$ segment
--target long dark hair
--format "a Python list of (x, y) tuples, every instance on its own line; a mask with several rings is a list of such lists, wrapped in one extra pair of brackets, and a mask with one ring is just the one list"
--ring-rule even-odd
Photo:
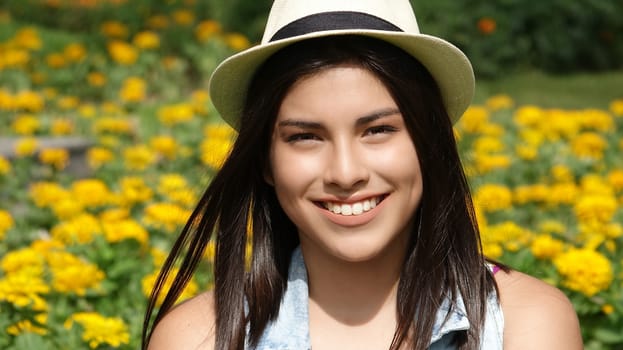
[[(417, 151), (423, 178), (423, 193), (420, 206), (414, 215), (415, 223), (398, 285), (397, 316), (398, 322), (391, 348), (396, 350), (403, 344), (409, 344), (408, 349), (428, 349), (436, 313), (444, 299), (449, 298), (455, 306), (459, 294), (463, 299), (471, 328), (454, 338), (461, 349), (478, 349), (486, 311), (486, 298), (496, 287), (492, 276), (485, 267), (468, 185), (458, 154), (451, 123), (434, 79), (418, 61), (397, 47), (375, 39), (357, 36), (334, 37), (309, 40), (292, 45), (271, 56), (257, 72), (248, 91), (245, 108), (242, 114), (238, 137), (228, 158), (205, 192), (173, 247), (154, 288), (146, 313), (143, 332), (143, 349), (147, 346), (152, 329), (150, 325), (158, 294), (167, 293), (154, 321), (154, 326), (170, 310), (194, 272), (211, 237), (215, 237), (216, 249), (214, 268), (216, 336), (216, 350), (244, 349), (247, 324), (250, 345), (257, 344), (268, 322), (276, 318), (286, 286), (290, 255), (299, 242), (295, 226), (282, 209), (271, 186), (266, 183), (263, 176), (267, 167), (271, 136), (279, 107), (290, 87), (301, 78), (335, 66), (347, 64), (361, 67), (371, 72), (381, 80), (396, 101)], [(175, 263), (181, 260), (181, 266), (169, 291), (163, 291), (164, 282)], [(245, 267), (245, 243), (252, 238), (251, 267)], [(245, 315), (245, 302), (249, 309)]]

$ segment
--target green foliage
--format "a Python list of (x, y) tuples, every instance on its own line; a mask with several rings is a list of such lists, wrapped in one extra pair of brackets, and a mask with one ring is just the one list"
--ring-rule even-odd
[[(577, 1), (557, 0), (500, 0), (496, 1), (476, 0), (450, 0), (420, 1), (412, 0), (422, 32), (443, 37), (464, 50), (472, 62), (477, 75), (481, 77), (499, 77), (505, 72), (527, 67), (539, 69), (555, 73), (565, 73), (583, 71), (601, 71), (623, 67), (623, 16), (623, 2), (614, 0), (581, 0)], [(241, 0), (223, 1), (211, 0), (209, 6), (228, 29), (245, 33), (253, 41), (259, 41), (272, 0), (249, 1)]]
[[(82, 136), (94, 141), (92, 149), (109, 151), (112, 157), (89, 167), (89, 177), (106, 185), (112, 196), (106, 196), (94, 188), (79, 197), (70, 190), (80, 179), (37, 158), (37, 153), (0, 159), (0, 251), (0, 260), (26, 248), (37, 257), (57, 253), (70, 253), (78, 264), (62, 264), (60, 271), (51, 271), (47, 263), (41, 278), (51, 290), (39, 293), (47, 305), (44, 335), (27, 329), (14, 336), (7, 330), (21, 320), (36, 322), (39, 311), (33, 304), (17, 306), (5, 299), (0, 300), (0, 349), (68, 349), (87, 348), (82, 324), (66, 325), (76, 313), (93, 313), (123, 320), (131, 339), (117, 348), (130, 349), (138, 348), (146, 296), (141, 286), (160, 267), (163, 251), (168, 250), (181, 224), (168, 222), (171, 207), (162, 207), (155, 219), (147, 211), (155, 205), (175, 203), (185, 216), (193, 207), (198, 195), (219, 165), (212, 156), (231, 147), (231, 129), (224, 129), (207, 98), (206, 79), (219, 61), (236, 50), (227, 31), (216, 30), (201, 41), (195, 30), (213, 15), (233, 22), (222, 27), (246, 33), (257, 41), (261, 25), (268, 7), (268, 1), (203, 2), (134, 0), (115, 5), (105, 2), (95, 8), (69, 7), (63, 8), (47, 7), (34, 0), (7, 0), (0, 4), (0, 51), (0, 56), (11, 49), (28, 47), (29, 38), (12, 39), (20, 31), (28, 26), (41, 41), (41, 47), (27, 49), (28, 59), (22, 64), (0, 66), (0, 134), (4, 137)], [(469, 178), (475, 189), (488, 184), (504, 184), (512, 190), (529, 184), (551, 184), (551, 166), (562, 163), (568, 166), (574, 177), (571, 182), (579, 187), (583, 176), (598, 176), (606, 183), (605, 173), (623, 169), (620, 159), (623, 101), (617, 89), (619, 77), (582, 75), (573, 85), (591, 88), (601, 98), (600, 111), (582, 109), (595, 99), (571, 87), (567, 90), (579, 110), (561, 111), (568, 104), (542, 93), (552, 89), (541, 76), (528, 75), (519, 80), (506, 80), (481, 91), (480, 102), (486, 107), (487, 125), (477, 132), (461, 132), (460, 147), (467, 166), (474, 166), (474, 144), (483, 137), (495, 138), (506, 146), (502, 155), (513, 160), (509, 166)], [(459, 43), (474, 59), (479, 74), (494, 75), (516, 65), (536, 64), (532, 38), (516, 36), (522, 43), (510, 46), (509, 39), (520, 32), (527, 13), (545, 15), (547, 6), (563, 6), (579, 17), (576, 6), (552, 1), (536, 9), (523, 8), (518, 1), (507, 0), (493, 6), (478, 2), (467, 10), (459, 1), (441, 0), (434, 2), (418, 2), (416, 9), (424, 32), (436, 33)], [(623, 326), (622, 253), (623, 236), (614, 233), (594, 248), (614, 266), (612, 286), (589, 297), (565, 286), (565, 279), (549, 258), (537, 258), (529, 245), (533, 236), (502, 251), (499, 260), (558, 286), (569, 296), (580, 317), (587, 350), (620, 349), (623, 345), (620, 332)], [(588, 244), (579, 235), (572, 204), (549, 206), (537, 201), (513, 205), (509, 210), (486, 212), (489, 227), (509, 221), (535, 232), (541, 222), (554, 218), (568, 224), (568, 232), (550, 234), (570, 247)], [(566, 130), (598, 132), (608, 145), (601, 160), (579, 159), (570, 152), (571, 139), (545, 133)], [(106, 275), (99, 285), (90, 287), (83, 293), (58, 289), (52, 277), (92, 264)], [(126, 64), (112, 58), (106, 45), (113, 39), (100, 31), (102, 23), (116, 19), (130, 29), (124, 40), (139, 52), (135, 60)], [(553, 110), (543, 111), (543, 130), (523, 130), (515, 121), (524, 104), (545, 103)], [(515, 146), (526, 142), (524, 131), (544, 133), (534, 159), (524, 159), (513, 151)], [(37, 204), (32, 188), (43, 180), (68, 192), (46, 204)], [(84, 45), (86, 57), (55, 67), (48, 62), (49, 55), (64, 53), (68, 45)], [(494, 103), (489, 96), (503, 88), (511, 95), (533, 89), (536, 95), (525, 95), (515, 108), (506, 98)], [(131, 40), (144, 30), (151, 30), (160, 38), (159, 47), (140, 48)], [(128, 235), (121, 240), (92, 228), (125, 220), (137, 224), (114, 232)], [(211, 262), (208, 253), (194, 278), (200, 289), (209, 288)], [(92, 216), (97, 223), (72, 227), (68, 238), (56, 230), (84, 214)], [(179, 10), (191, 11), (195, 17), (189, 25), (175, 24), (171, 16)], [(159, 182), (168, 174), (184, 179), (183, 189), (166, 187)], [(153, 29), (145, 23), (155, 15), (163, 15), (170, 21), (167, 27)], [(68, 204), (99, 197), (107, 198), (105, 204), (75, 208)], [(488, 36), (478, 30), (478, 20), (488, 17), (496, 22), (494, 27)], [(613, 3), (605, 2), (586, 8), (586, 16), (615, 8)], [(138, 179), (151, 194), (142, 198), (140, 188), (124, 187), (123, 180)], [(595, 114), (606, 114), (605, 124), (573, 126), (566, 123), (591, 122)], [(129, 77), (139, 77), (146, 88), (133, 90), (125, 87)], [(152, 156), (142, 165), (143, 158), (127, 155), (138, 146)], [(16, 126), (32, 117), (38, 127), (30, 133)], [(88, 81), (89, 73), (101, 73), (105, 81), (98, 85)], [(154, 146), (158, 136), (175, 142), (169, 148)], [(60, 132), (52, 127), (58, 121), (71, 123), (72, 129)], [(611, 222), (616, 229), (623, 220), (620, 204)], [(610, 186), (622, 204), (623, 185)], [(608, 15), (603, 22), (616, 28), (620, 19)], [(4, 271), (4, 264), (0, 273), (0, 283), (16, 271)], [(473, 106), (463, 118), (463, 122), (477, 114)], [(146, 229), (145, 237), (131, 234)], [(555, 124), (547, 118), (562, 115)], [(26, 259), (18, 266), (25, 267), (30, 262)], [(564, 36), (565, 32), (557, 29), (555, 35)], [(100, 344), (99, 349), (116, 347)], [(9, 212), (15, 223), (5, 218)], [(46, 246), (53, 241), (61, 246)]]
[(604, 70), (623, 67), (623, 41), (620, 37), (623, 27), (623, 18), (619, 15), (623, 10), (623, 2), (612, 0), (584, 0), (576, 1), (554, 0), (546, 1), (530, 0), (470, 1), (440, 0), (434, 2), (412, 1), (423, 32), (438, 35), (449, 40), (464, 50), (473, 63), (476, 73), (481, 76), (498, 76), (510, 69), (525, 67), (531, 67), (557, 73)]

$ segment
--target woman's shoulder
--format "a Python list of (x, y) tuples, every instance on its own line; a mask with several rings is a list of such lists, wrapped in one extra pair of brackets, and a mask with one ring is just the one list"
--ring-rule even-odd
[(183, 302), (175, 307), (166, 314), (156, 326), (152, 334), (148, 348), (149, 350), (172, 349), (193, 349), (212, 350), (214, 347), (214, 339), (215, 323), (214, 300), (213, 291), (208, 291), (200, 294)]
[(558, 289), (538, 279), (517, 271), (499, 271), (495, 276), (498, 285), (502, 310), (504, 317), (504, 349), (563, 349), (568, 350), (583, 349), (582, 341), (578, 319), (572, 304), (566, 296)]

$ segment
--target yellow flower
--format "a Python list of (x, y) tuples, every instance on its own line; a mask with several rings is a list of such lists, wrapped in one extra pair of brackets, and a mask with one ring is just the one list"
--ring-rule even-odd
[(621, 169), (617, 169), (610, 171), (607, 177), (608, 181), (615, 191), (623, 191), (623, 170)]
[(561, 222), (556, 220), (553, 220), (549, 219), (551, 220), (546, 220), (542, 221), (539, 225), (539, 230), (542, 232), (549, 234), (555, 233), (556, 234), (564, 234), (567, 230), (566, 226)]
[(135, 47), (123, 41), (116, 40), (109, 43), (107, 47), (108, 48), (108, 52), (112, 59), (116, 62), (123, 65), (132, 65), (137, 61), (139, 54)]
[(102, 231), (100, 224), (97, 218), (90, 214), (81, 214), (70, 219), (64, 220), (52, 228), (50, 232), (52, 238), (57, 241), (61, 242), (64, 244), (86, 244), (91, 243), (96, 235), (101, 233)]
[(20, 91), (17, 95), (13, 96), (15, 107), (16, 109), (25, 110), (31, 112), (38, 112), (43, 109), (45, 104), (44, 99), (41, 94), (31, 91), (28, 90), (24, 91)]
[(99, 147), (91, 147), (87, 152), (87, 161), (90, 167), (94, 169), (97, 169), (103, 165), (110, 162), (114, 159), (114, 153), (107, 148)]
[(550, 170), (550, 172), (555, 181), (560, 182), (570, 182), (574, 181), (574, 176), (571, 170), (565, 165), (559, 164), (555, 164)]
[(236, 51), (241, 51), (250, 47), (250, 43), (247, 37), (239, 33), (229, 33), (224, 36), (224, 40), (227, 45), (232, 49)]
[(155, 32), (149, 31), (143, 31), (136, 34), (133, 40), (133, 44), (137, 47), (141, 49), (157, 49), (160, 45), (160, 37)]
[(74, 124), (72, 120), (64, 118), (58, 118), (53, 120), (50, 126), (50, 131), (52, 135), (58, 136), (63, 135), (67, 135), (71, 134), (74, 130)]
[(139, 102), (144, 100), (146, 95), (146, 91), (147, 85), (144, 79), (137, 77), (133, 76), (125, 79), (121, 88), (120, 95), (122, 101), (129, 102)]
[(590, 222), (595, 221), (603, 223), (608, 222), (612, 219), (618, 207), (616, 198), (613, 196), (587, 194), (580, 197), (575, 204), (573, 209), (576, 216), (580, 222)]
[(232, 139), (236, 134), (235, 130), (227, 124), (223, 123), (216, 123), (214, 124), (210, 124), (206, 125), (203, 131), (205, 137), (210, 139), (214, 138), (225, 139)]
[(571, 149), (574, 155), (579, 158), (588, 158), (598, 160), (603, 158), (603, 153), (608, 145), (606, 140), (600, 135), (596, 133), (592, 132), (586, 132), (579, 135), (571, 140)]
[[(146, 297), (150, 296), (152, 290), (155, 284), (159, 271), (156, 271), (144, 277), (141, 282), (143, 292)], [(178, 269), (173, 268), (169, 274), (162, 287), (161, 292), (156, 302), (156, 305), (161, 305), (164, 300), (167, 291), (170, 289), (173, 282), (174, 276), (178, 273)], [(190, 281), (186, 286), (180, 297), (177, 301), (178, 303), (193, 296), (197, 293), (198, 289), (198, 285), (194, 280), (190, 280)]]
[(503, 94), (498, 94), (500, 95), (496, 95), (489, 97), (486, 101), (486, 106), (490, 109), (494, 111), (512, 108), (514, 104), (514, 102), (510, 96)]
[(168, 203), (153, 203), (146, 207), (144, 211), (144, 221), (147, 225), (163, 229), (166, 231), (171, 232), (184, 225), (190, 216), (191, 211), (174, 204)]
[(522, 145), (520, 144), (515, 147), (515, 153), (522, 159), (527, 161), (534, 160), (538, 157), (538, 148), (534, 146), (530, 145)]
[(27, 247), (7, 252), (0, 261), (0, 265), (5, 275), (22, 275), (36, 277), (42, 277), (44, 272), (45, 262), (44, 257), (37, 251)]
[(74, 181), (71, 187), (72, 196), (83, 205), (88, 208), (103, 206), (110, 203), (111, 194), (107, 186), (103, 181), (96, 179), (83, 179)]
[(128, 27), (124, 24), (118, 21), (106, 21), (101, 25), (100, 30), (105, 36), (112, 38), (117, 38), (122, 39), (128, 36), (129, 31)]
[(34, 310), (41, 311), (42, 308), (46, 308), (47, 304), (41, 295), (46, 294), (50, 291), (50, 288), (42, 278), (26, 274), (14, 273), (6, 276), (0, 280), (0, 301), (5, 301), (10, 303), (19, 308), (23, 308), (28, 307)]
[(545, 112), (540, 108), (536, 106), (531, 105), (527, 105), (519, 108), (515, 111), (513, 119), (516, 124), (521, 127), (534, 127), (540, 124), (545, 118)]
[(63, 54), (66, 59), (71, 62), (78, 62), (83, 61), (87, 54), (86, 48), (82, 44), (78, 43), (71, 43), (64, 48)]
[(18, 47), (30, 50), (39, 50), (42, 46), (42, 42), (40, 38), (36, 29), (32, 27), (25, 27), (18, 30), (13, 39)]
[(103, 222), (114, 222), (127, 219), (130, 217), (130, 213), (128, 209), (124, 208), (113, 208), (102, 211), (99, 215), (99, 219)]
[(541, 121), (539, 127), (549, 140), (556, 141), (562, 138), (567, 139), (573, 138), (577, 135), (581, 128), (579, 114), (569, 111), (557, 109), (547, 110), (547, 113)]
[(96, 120), (93, 124), (93, 128), (94, 132), (98, 134), (107, 133), (126, 134), (130, 134), (134, 132), (134, 126), (130, 120), (121, 118), (109, 117), (103, 117)]
[(538, 259), (553, 259), (563, 251), (564, 247), (564, 243), (561, 241), (556, 239), (551, 236), (546, 234), (537, 235), (530, 245), (530, 249), (533, 255)]
[(137, 203), (141, 203), (145, 202), (149, 200), (153, 197), (153, 192), (151, 188), (145, 184), (143, 178), (139, 177), (125, 177), (120, 180), (122, 204), (126, 206), (131, 206)]
[(474, 165), (479, 174), (484, 174), (497, 169), (504, 169), (508, 168), (511, 164), (511, 160), (509, 156), (501, 154), (497, 154), (493, 155), (478, 153), (474, 155)]
[(2, 51), (3, 55), (0, 56), (0, 70), (7, 68), (23, 68), (27, 65), (30, 60), (30, 55), (28, 51), (21, 49), (6, 49)]
[(42, 335), (46, 335), (48, 331), (44, 328), (34, 324), (29, 320), (22, 320), (8, 327), (6, 331), (9, 334), (15, 336), (26, 333), (32, 333)]
[(148, 241), (148, 232), (134, 220), (125, 219), (127, 220), (122, 220), (109, 222), (105, 222), (102, 224), (105, 238), (109, 243), (116, 243), (128, 239), (133, 239), (145, 246)]
[(611, 112), (617, 116), (623, 116), (623, 99), (618, 99), (611, 102), (609, 108)]
[(61, 98), (57, 101), (57, 103), (58, 107), (64, 110), (69, 110), (77, 108), (80, 102), (79, 98), (74, 96), (65, 96)]
[(211, 20), (205, 20), (200, 22), (195, 29), (195, 36), (198, 41), (202, 43), (206, 42), (213, 37), (221, 32), (221, 27), (219, 23), (215, 21)]
[(177, 153), (180, 146), (177, 143), (174, 138), (170, 136), (163, 135), (161, 136), (157, 136), (153, 137), (150, 141), (150, 145), (154, 150), (168, 159), (174, 159)]
[(157, 111), (160, 122), (167, 126), (172, 126), (181, 123), (189, 121), (194, 117), (194, 111), (192, 105), (187, 103), (180, 103), (178, 104), (168, 105), (160, 107), (161, 108)]
[(30, 188), (29, 193), (30, 198), (34, 201), (35, 205), (39, 207), (49, 207), (58, 202), (62, 200), (67, 198), (71, 198), (70, 192), (61, 187), (58, 183), (50, 182), (37, 182), (32, 184)]
[(11, 125), (12, 130), (17, 134), (26, 136), (31, 135), (37, 132), (41, 128), (41, 124), (38, 118), (33, 115), (29, 114), (23, 114), (14, 119)]
[(89, 344), (90, 349), (97, 349), (101, 344), (106, 344), (113, 348), (117, 348), (123, 344), (129, 344), (130, 338), (128, 327), (122, 319), (118, 317), (107, 317), (95, 312), (82, 312), (74, 314), (66, 320), (64, 327), (70, 330), (73, 326), (74, 322), (80, 324), (83, 329), (82, 339)]
[(477, 133), (481, 131), (484, 125), (488, 123), (489, 119), (489, 111), (485, 107), (473, 105), (467, 109), (458, 123), (464, 132), (469, 133)]
[(69, 154), (67, 150), (59, 148), (50, 148), (44, 149), (39, 153), (39, 159), (42, 163), (47, 164), (53, 166), (56, 170), (61, 170), (65, 168), (69, 162)]
[(208, 113), (208, 109), (209, 95), (207, 91), (203, 90), (195, 90), (191, 96), (192, 104), (194, 111), (198, 114), (205, 115)]
[(65, 58), (62, 54), (58, 53), (51, 53), (46, 56), (45, 61), (46, 59), (46, 63), (50, 68), (54, 68), (56, 69), (64, 67), (67, 63), (66, 59)]
[(604, 314), (608, 315), (612, 314), (615, 310), (613, 306), (610, 304), (604, 304), (601, 309)]
[(32, 156), (36, 152), (38, 147), (38, 143), (36, 139), (28, 137), (29, 138), (23, 138), (18, 140), (15, 144), (15, 152), (18, 157), (25, 157)]
[(62, 220), (66, 220), (74, 217), (80, 214), (84, 211), (83, 205), (79, 202), (71, 198), (65, 198), (51, 205), (52, 210), (57, 217)]
[(614, 120), (610, 114), (605, 111), (597, 109), (587, 109), (580, 112), (578, 118), (582, 127), (588, 129), (595, 130), (601, 132), (605, 132), (614, 130)]
[(495, 225), (490, 225), (483, 231), (482, 236), (483, 244), (497, 244), (509, 251), (516, 251), (528, 245), (534, 235), (530, 230), (526, 229), (511, 221), (506, 221)]
[(6, 158), (1, 155), (0, 156), (0, 176), (7, 175), (10, 171), (11, 173), (11, 164)]
[(181, 190), (186, 189), (188, 185), (186, 178), (180, 174), (164, 174), (160, 176), (157, 188), (158, 193), (168, 195), (174, 192)]
[(473, 150), (477, 153), (495, 153), (504, 151), (505, 147), (504, 143), (498, 138), (494, 137), (487, 136), (478, 137), (474, 142), (472, 146)]
[(479, 187), (474, 196), (474, 202), (486, 212), (497, 211), (510, 208), (512, 205), (512, 193), (510, 189), (504, 185), (492, 184), (486, 184)]
[(70, 253), (64, 252), (55, 252), (47, 257), (50, 269), (52, 273), (52, 287), (55, 291), (63, 293), (72, 293), (83, 297), (88, 289), (98, 289), (101, 283), (105, 278), (105, 274), (95, 265)]
[[(159, 248), (155, 247), (151, 247), (150, 254), (152, 257), (154, 267), (158, 268), (162, 266), (167, 257), (168, 253)], [(151, 286), (149, 291), (150, 293), (151, 291)]]
[(220, 169), (230, 152), (233, 144), (231, 140), (224, 138), (216, 138), (212, 139), (205, 139), (200, 145), (200, 153), (201, 161), (205, 164), (216, 170)]
[(549, 189), (546, 185), (542, 184), (535, 184), (533, 185), (525, 185), (519, 186), (514, 189), (514, 199), (515, 203), (520, 204), (524, 204), (533, 202), (538, 203), (545, 201), (549, 195)]
[(94, 117), (97, 112), (97, 109), (92, 104), (88, 103), (84, 103), (78, 108), (78, 112), (81, 117), (87, 119)]
[(589, 297), (609, 288), (613, 279), (613, 271), (610, 261), (603, 255), (595, 251), (587, 249), (572, 249), (559, 255), (554, 261), (554, 265), (565, 279), (562, 284), (572, 290), (577, 291)]
[(87, 76), (87, 78), (88, 84), (94, 87), (101, 87), (105, 85), (107, 80), (106, 76), (103, 73), (99, 72), (90, 72)]
[(156, 154), (150, 149), (144, 145), (137, 145), (128, 147), (123, 150), (123, 156), (125, 165), (127, 169), (134, 170), (144, 170), (151, 165), (156, 161)]
[(195, 18), (194, 14), (188, 10), (184, 9), (179, 9), (181, 10), (177, 10), (172, 13), (172, 17), (173, 19), (177, 24), (185, 26), (190, 25), (194, 22)]

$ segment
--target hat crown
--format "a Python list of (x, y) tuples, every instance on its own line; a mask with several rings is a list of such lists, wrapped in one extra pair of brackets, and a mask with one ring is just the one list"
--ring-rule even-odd
[(394, 25), (406, 33), (419, 34), (419, 29), (416, 18), (410, 3), (408, 0), (274, 0), (268, 19), (262, 40), (263, 44), (270, 42), (274, 35), (281, 29), (287, 25), (300, 19), (313, 15), (334, 12), (353, 12), (365, 14), (379, 18)]

